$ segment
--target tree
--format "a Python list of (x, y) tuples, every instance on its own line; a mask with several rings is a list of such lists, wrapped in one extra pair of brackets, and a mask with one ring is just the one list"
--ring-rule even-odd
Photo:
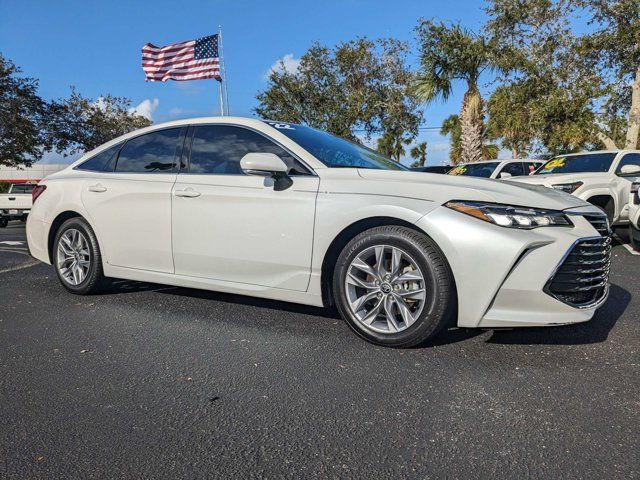
[(48, 125), (49, 141), (59, 153), (72, 153), (89, 151), (114, 138), (134, 130), (151, 125), (150, 120), (131, 111), (131, 100), (123, 97), (116, 97), (109, 94), (99, 97), (97, 101), (86, 98), (72, 88), (70, 96), (53, 105)]
[(460, 110), (460, 151), (458, 160), (465, 162), (479, 161), (482, 157), (482, 143), (484, 107), (478, 84), (480, 76), (485, 70), (493, 68), (497, 63), (498, 50), (494, 42), (481, 35), (477, 35), (459, 25), (449, 26), (429, 20), (422, 20), (417, 29), (420, 46), (420, 66), (415, 85), (415, 92), (420, 99), (427, 103), (432, 102), (439, 98), (446, 100), (451, 96), (454, 81), (464, 81), (467, 87)]
[(288, 71), (283, 63), (269, 74), (268, 87), (257, 95), (259, 105), (253, 110), (261, 117), (308, 125), (357, 142), (356, 130), (362, 131), (368, 140), (375, 131), (388, 135), (383, 143), (402, 143), (398, 138), (390, 142), (390, 134), (401, 138), (414, 138), (422, 118), (417, 102), (410, 91), (412, 75), (406, 64), (407, 44), (390, 39), (373, 41), (362, 38), (339, 44), (331, 48), (315, 43), (300, 59), (300, 63), (296, 71)]
[[(461, 139), (462, 129), (459, 116), (454, 114), (444, 120), (440, 130), (441, 135), (450, 137), (450, 147), (449, 156), (452, 164), (465, 163), (462, 159), (461, 152), (462, 152)], [(489, 160), (497, 158), (499, 150), (499, 146), (488, 142), (495, 139), (490, 129), (483, 125), (481, 131), (481, 155), (479, 160)]]
[[(518, 0), (490, 0), (488, 30), (496, 41), (509, 47), (511, 54), (500, 58), (500, 70), (507, 73), (503, 79), (505, 87), (496, 89), (492, 114), (507, 113), (502, 107), (510, 108), (511, 118), (496, 118), (493, 124), (501, 135), (507, 132), (502, 144), (537, 145), (537, 149), (552, 153), (563, 153), (588, 148), (601, 148), (634, 147), (637, 143), (640, 124), (640, 15), (637, 0), (532, 0), (525, 2)], [(570, 27), (582, 15), (587, 15), (586, 20), (594, 30), (578, 36)]]
[(382, 154), (398, 162), (400, 162), (401, 157), (405, 154), (405, 150), (404, 146), (410, 144), (413, 138), (403, 136), (403, 132), (398, 130), (387, 130), (377, 141), (377, 151)]
[(421, 142), (411, 148), (410, 153), (411, 157), (416, 161), (410, 166), (415, 167), (424, 167), (427, 155), (427, 141)]
[(46, 140), (43, 130), (43, 122), (47, 115), (48, 105), (37, 95), (38, 83), (36, 79), (25, 77), (20, 77), (21, 70), (12, 62), (0, 54), (0, 165), (15, 166), (28, 166), (41, 158), (46, 148)]

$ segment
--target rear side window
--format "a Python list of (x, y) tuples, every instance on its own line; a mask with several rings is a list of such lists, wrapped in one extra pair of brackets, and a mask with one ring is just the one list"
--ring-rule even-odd
[(182, 128), (173, 128), (153, 132), (128, 140), (121, 149), (117, 162), (115, 171), (122, 173), (169, 173), (178, 169), (176, 159), (182, 147), (181, 136)]
[(529, 175), (539, 168), (542, 163), (526, 162), (524, 164), (525, 171), (525, 175)]
[(242, 174), (239, 161), (248, 153), (273, 153), (283, 160), (288, 167), (289, 174), (308, 174), (307, 170), (290, 154), (284, 149), (269, 139), (256, 132), (241, 127), (221, 125), (195, 126), (192, 141), (189, 168), (189, 173), (206, 174)]
[(523, 176), (524, 174), (523, 168), (521, 162), (513, 162), (505, 165), (502, 169), (500, 173), (500, 174), (505, 173), (509, 173), (512, 177), (519, 176)]
[(113, 171), (117, 155), (123, 143), (121, 143), (111, 147), (92, 157), (75, 168), (79, 170), (95, 171), (99, 172), (106, 171)]

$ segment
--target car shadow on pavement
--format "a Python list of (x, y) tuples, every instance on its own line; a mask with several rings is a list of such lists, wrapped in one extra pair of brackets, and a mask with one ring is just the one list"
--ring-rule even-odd
[(628, 291), (618, 285), (611, 284), (608, 298), (604, 305), (597, 310), (594, 316), (590, 321), (578, 324), (564, 326), (535, 328), (524, 328), (509, 330), (494, 330), (487, 343), (503, 344), (558, 345), (571, 345), (590, 344), (604, 342), (615, 325), (627, 308), (632, 297)]
[(109, 287), (101, 294), (121, 294), (143, 292), (153, 292), (165, 294), (242, 305), (283, 311), (307, 315), (338, 319), (340, 318), (338, 312), (333, 309), (310, 306), (305, 305), (233, 294), (203, 290), (169, 286), (149, 283), (124, 280), (114, 280)]

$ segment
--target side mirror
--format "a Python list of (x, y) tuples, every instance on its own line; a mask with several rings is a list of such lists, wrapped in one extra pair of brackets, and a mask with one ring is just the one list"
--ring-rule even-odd
[(289, 188), (294, 183), (287, 174), (288, 168), (284, 161), (276, 155), (272, 153), (260, 153), (256, 152), (247, 154), (240, 160), (240, 166), (243, 172), (249, 175), (254, 175), (270, 177), (274, 179), (274, 190), (279, 191)]
[(623, 176), (634, 176), (640, 174), (640, 165), (630, 164), (628, 164), (621, 167), (620, 171), (620, 175)]
[(512, 174), (511, 174), (507, 172), (502, 172), (499, 174), (499, 178), (502, 179), (507, 179), (512, 177)]

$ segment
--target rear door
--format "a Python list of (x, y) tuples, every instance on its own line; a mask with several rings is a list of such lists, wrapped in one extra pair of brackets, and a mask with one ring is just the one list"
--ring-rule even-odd
[(82, 194), (82, 201), (98, 234), (102, 253), (109, 265), (169, 273), (174, 271), (171, 246), (171, 190), (176, 179), (178, 167), (177, 160), (180, 153), (187, 127), (158, 130), (130, 139), (110, 158), (106, 158), (105, 172), (95, 173), (88, 171)]
[[(188, 171), (180, 172), (173, 191), (173, 249), (176, 274), (254, 285), (306, 291), (310, 276), (315, 206), (319, 182), (318, 177), (289, 152), (261, 133), (244, 127), (229, 125), (205, 125), (193, 127)], [(249, 152), (276, 153), (289, 167), (289, 174), (294, 183), (284, 191), (274, 191), (272, 179), (244, 174), (240, 168), (240, 159)]]

